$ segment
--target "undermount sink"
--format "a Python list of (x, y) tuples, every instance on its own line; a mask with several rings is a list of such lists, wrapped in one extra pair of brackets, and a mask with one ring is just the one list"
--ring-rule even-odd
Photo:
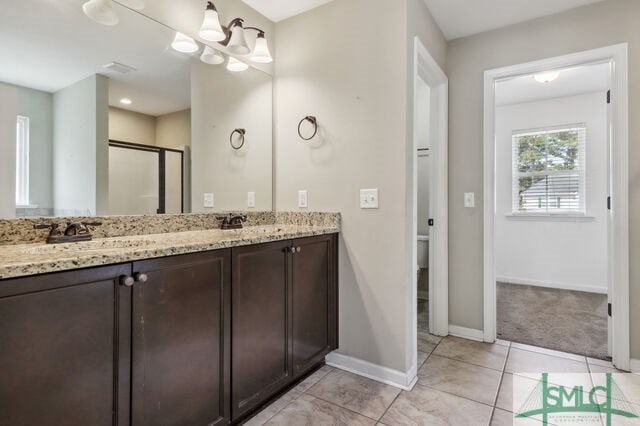
[(67, 252), (78, 252), (102, 250), (133, 248), (131, 249), (148, 247), (156, 243), (154, 241), (148, 240), (95, 240), (91, 241), (72, 243), (41, 245), (26, 248), (22, 251), (26, 254), (51, 254)]

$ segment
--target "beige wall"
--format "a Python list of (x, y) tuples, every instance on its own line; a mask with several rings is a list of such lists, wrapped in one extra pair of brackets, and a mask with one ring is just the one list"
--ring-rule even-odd
[(184, 110), (156, 117), (156, 138), (155, 145), (166, 148), (176, 148), (191, 145), (191, 109)]
[(16, 214), (16, 180), (16, 125), (17, 103), (17, 91), (15, 87), (0, 83), (0, 218), (13, 218)]
[[(640, 95), (640, 3), (636, 0), (610, 0), (494, 31), (449, 42), (447, 57), (447, 68), (450, 81), (450, 177), (450, 324), (479, 329), (483, 327), (483, 224), (482, 205), (483, 87), (483, 74), (484, 70), (536, 60), (625, 42), (629, 43), (630, 143), (630, 260), (631, 306), (640, 305), (640, 264), (635, 260), (640, 254), (640, 186), (637, 178), (640, 174), (640, 121), (636, 120)], [(631, 357), (640, 359), (640, 310), (631, 308)], [(463, 209), (463, 192), (476, 192), (476, 209)]]
[[(297, 210), (297, 190), (309, 190), (309, 210), (342, 212), (343, 226), (340, 248), (340, 353), (403, 372), (407, 371), (411, 357), (407, 352), (410, 311), (408, 294), (412, 291), (407, 260), (410, 223), (407, 219), (407, 165), (413, 154), (406, 131), (408, 102), (407, 89), (407, 49), (398, 49), (403, 45), (408, 46), (413, 36), (407, 25), (409, 12), (404, 1), (391, 3), (378, 0), (339, 0), (280, 23), (277, 28), (276, 99), (276, 209), (281, 210)], [(320, 126), (319, 136), (311, 142), (300, 141), (296, 130), (298, 123), (305, 115), (317, 115)], [(380, 188), (380, 206), (379, 210), (360, 210), (359, 205), (360, 188)], [(441, 37), (424, 40), (429, 49), (434, 44), (440, 60), (444, 60), (444, 42)], [(422, 8), (422, 17), (412, 16), (413, 28), (434, 25)], [(386, 28), (381, 38), (370, 28)]]
[(142, 144), (147, 145), (156, 145), (156, 117), (127, 110), (114, 107), (109, 107), (109, 139), (118, 141)]
[[(192, 208), (192, 212), (247, 210), (247, 192), (256, 192), (256, 210), (272, 210), (273, 201), (272, 189), (273, 109), (273, 84), (271, 75), (254, 69), (239, 73), (228, 72), (225, 67), (213, 67), (195, 59), (192, 63), (192, 138), (191, 142)], [(239, 150), (234, 150), (230, 145), (229, 139), (232, 131), (238, 127), (246, 130), (245, 145)], [(215, 208), (203, 208), (203, 193), (214, 193)]]

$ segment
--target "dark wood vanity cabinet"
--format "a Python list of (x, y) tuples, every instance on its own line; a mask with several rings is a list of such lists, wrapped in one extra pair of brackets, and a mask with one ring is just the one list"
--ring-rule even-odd
[(321, 362), (326, 354), (337, 347), (337, 235), (322, 236), (161, 258), (131, 263), (21, 278), (0, 280), (0, 423), (14, 426), (31, 425), (64, 425), (203, 426), (234, 423), (244, 418)]
[(337, 347), (337, 237), (332, 235), (277, 242), (232, 249), (232, 419), (240, 419), (262, 405), (278, 392), (324, 360), (325, 355)]
[(229, 417), (230, 343), (230, 250), (220, 250), (187, 255), (163, 258), (133, 263), (134, 275), (137, 279), (133, 287), (132, 313), (132, 426), (145, 425), (161, 426), (180, 425), (199, 425), (208, 426), (228, 423)]
[(119, 276), (130, 274), (130, 265), (118, 265), (91, 269), (0, 281), (0, 423), (13, 426), (30, 425), (98, 425), (128, 424), (130, 335), (129, 331), (130, 291), (119, 285)]

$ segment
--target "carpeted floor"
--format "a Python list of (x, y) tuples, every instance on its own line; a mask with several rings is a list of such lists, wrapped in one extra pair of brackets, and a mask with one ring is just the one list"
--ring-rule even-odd
[(583, 355), (595, 358), (608, 359), (607, 352), (607, 295), (503, 283), (497, 283), (497, 332), (500, 339)]

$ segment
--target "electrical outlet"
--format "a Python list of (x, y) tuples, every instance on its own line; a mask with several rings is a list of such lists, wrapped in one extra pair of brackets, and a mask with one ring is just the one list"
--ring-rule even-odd
[(256, 193), (254, 192), (248, 192), (247, 202), (248, 208), (255, 208), (256, 206)]
[(204, 193), (203, 200), (203, 207), (206, 208), (214, 208), (214, 194), (212, 193)]
[(363, 209), (379, 209), (379, 198), (378, 189), (360, 189), (360, 207)]
[(464, 207), (467, 208), (475, 208), (475, 193), (465, 193), (464, 196)]
[(308, 194), (307, 190), (302, 190), (298, 191), (298, 207), (301, 208), (307, 208), (308, 206)]

